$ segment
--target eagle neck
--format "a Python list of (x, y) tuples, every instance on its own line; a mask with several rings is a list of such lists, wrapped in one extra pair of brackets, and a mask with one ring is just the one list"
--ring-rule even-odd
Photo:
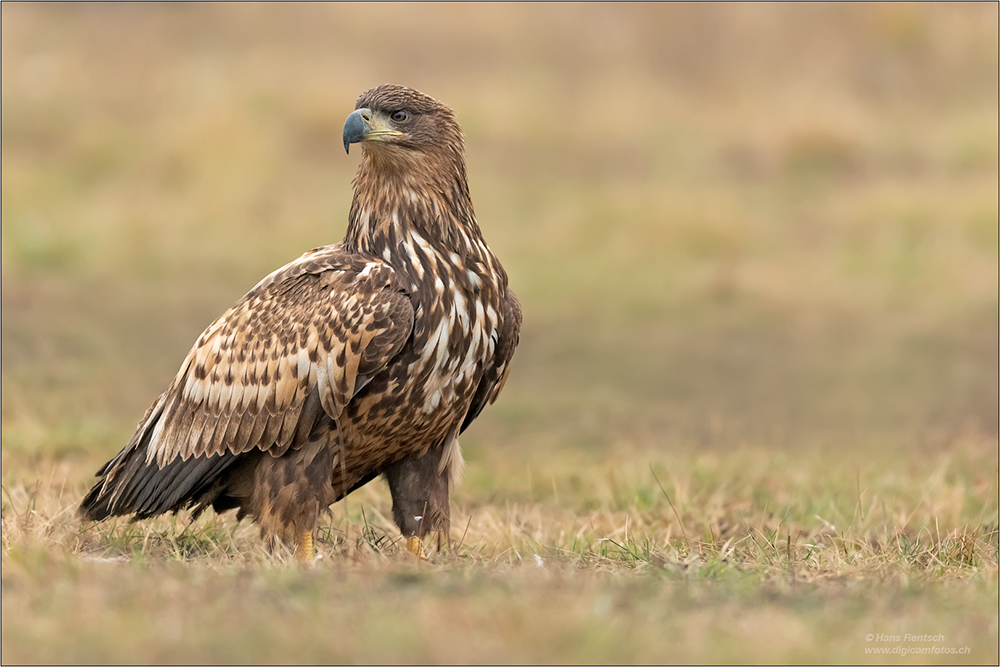
[[(452, 263), (472, 259), (494, 271), (503, 269), (485, 242), (476, 219), (467, 184), (464, 164), (458, 163), (446, 170), (386, 169), (365, 158), (354, 181), (355, 188), (344, 245), (346, 249), (381, 258), (397, 268), (410, 267), (416, 260), (431, 264), (442, 258)], [(427, 177), (429, 171), (446, 175), (439, 177)]]

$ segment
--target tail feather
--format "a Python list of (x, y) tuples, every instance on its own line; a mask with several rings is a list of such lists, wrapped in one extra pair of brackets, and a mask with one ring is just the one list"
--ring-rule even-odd
[(184, 460), (178, 458), (160, 467), (155, 461), (147, 463), (145, 447), (141, 445), (121, 454), (109, 465), (104, 466), (98, 474), (101, 479), (90, 491), (81, 503), (79, 514), (85, 519), (100, 520), (113, 516), (133, 514), (137, 520), (183, 509), (199, 499), (204, 492), (241, 457), (228, 452), (219, 455), (195, 457)]
[(153, 512), (160, 513), (169, 511), (180, 504), (188, 506), (196, 502), (205, 500), (201, 497), (205, 490), (227, 471), (238, 460), (239, 456), (227, 453), (223, 455), (204, 458), (205, 470), (196, 475), (188, 475), (185, 480), (177, 485), (175, 489), (153, 508)]

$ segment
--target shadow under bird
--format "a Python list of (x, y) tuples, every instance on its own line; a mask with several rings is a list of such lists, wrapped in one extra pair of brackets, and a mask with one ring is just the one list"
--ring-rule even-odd
[(483, 238), (468, 191), (463, 135), (451, 109), (423, 93), (397, 85), (382, 85), (362, 93), (344, 126), (344, 146), (359, 143), (363, 149), (344, 241), (315, 249), (267, 276), (201, 333), (172, 382), (149, 408), (128, 445), (96, 474), (100, 479), (80, 505), (80, 516), (95, 521), (115, 515), (133, 515), (135, 520), (192, 507), (196, 516), (210, 506), (217, 512), (233, 509), (259, 523), (263, 539), (294, 545), (298, 559), (314, 558), (313, 538), (318, 518), (330, 505), (381, 474), (389, 484), (393, 517), (413, 554), (425, 558), (424, 536), (433, 531), (448, 539), (450, 524), (449, 491), (464, 467), (458, 437), (502, 390), (519, 337), (521, 309), (503, 268)]

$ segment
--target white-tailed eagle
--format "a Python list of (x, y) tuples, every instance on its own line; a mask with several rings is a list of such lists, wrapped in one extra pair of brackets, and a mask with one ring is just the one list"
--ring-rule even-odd
[(344, 241), (314, 249), (265, 278), (201, 334), (166, 390), (152, 403), (129, 443), (97, 473), (100, 479), (82, 502), (80, 515), (93, 521), (120, 514), (140, 519), (193, 506), (196, 514), (211, 506), (217, 512), (233, 509), (259, 523), (263, 538), (295, 545), (297, 558), (311, 559), (317, 518), (329, 505), (381, 474), (389, 482), (394, 518), (412, 552), (424, 556), (422, 540), (430, 530), (449, 535), (449, 490), (463, 467), (458, 437), (503, 388), (519, 335), (522, 312), (502, 266), (485, 241), (475, 217), (467, 183), (462, 131), (451, 109), (426, 95), (398, 85), (382, 85), (363, 93), (345, 123), (343, 144), (363, 147)]

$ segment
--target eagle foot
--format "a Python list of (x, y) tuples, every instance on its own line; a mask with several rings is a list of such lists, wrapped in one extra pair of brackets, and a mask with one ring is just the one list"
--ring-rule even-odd
[(313, 541), (313, 536), (311, 531), (303, 531), (299, 536), (298, 543), (295, 552), (295, 556), (296, 560), (304, 562), (312, 562), (316, 556)]
[(407, 538), (407, 550), (420, 560), (428, 560), (428, 556), (427, 556), (420, 538), (416, 536), (411, 536)]

